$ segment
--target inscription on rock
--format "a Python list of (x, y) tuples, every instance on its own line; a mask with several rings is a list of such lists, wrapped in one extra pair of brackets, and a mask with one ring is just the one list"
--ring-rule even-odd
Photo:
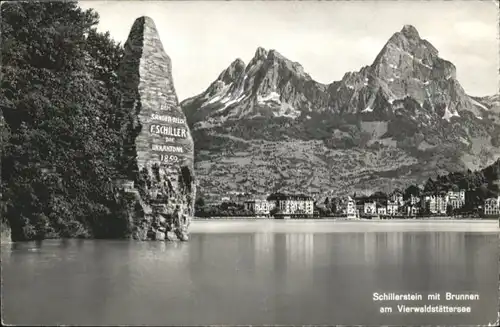
[(125, 46), (125, 52), (120, 76), (123, 88), (124, 103), (137, 113), (137, 121), (141, 128), (135, 140), (135, 147), (137, 154), (137, 165), (139, 169), (145, 168), (149, 169), (156, 164), (168, 168), (193, 167), (193, 142), (185, 116), (180, 107), (173, 83), (171, 61), (164, 49), (153, 21), (147, 17), (140, 17), (133, 25)]
[(183, 142), (179, 142), (179, 139), (186, 140), (189, 132), (184, 126), (186, 123), (185, 119), (173, 116), (156, 114), (151, 114), (151, 123), (149, 126), (149, 132), (151, 135), (164, 136), (164, 138), (158, 139), (154, 138), (150, 145), (150, 149), (157, 154), (157, 162), (160, 164), (177, 164), (185, 159), (187, 153), (189, 156), (189, 147)]

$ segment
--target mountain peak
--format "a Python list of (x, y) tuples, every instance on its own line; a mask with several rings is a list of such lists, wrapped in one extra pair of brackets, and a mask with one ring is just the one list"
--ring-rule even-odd
[(268, 59), (274, 59), (289, 60), (286, 58), (281, 54), (277, 51), (273, 49), (272, 49), (268, 51)]
[(255, 53), (255, 58), (259, 58), (263, 59), (267, 58), (268, 52), (267, 50), (262, 47), (258, 47)]
[(421, 38), (416, 28), (412, 25), (406, 24), (400, 31), (393, 34), (376, 58), (372, 66), (377, 66), (383, 62), (388, 63), (393, 68), (397, 67), (401, 62), (400, 58), (408, 63), (407, 68), (413, 70), (413, 59), (415, 59), (420, 66), (432, 69), (432, 66), (440, 60), (438, 57), (439, 56), (438, 51), (431, 43), (426, 40)]
[(239, 58), (237, 58), (219, 75), (218, 80), (223, 82), (227, 84), (230, 83), (239, 77), (244, 71), (246, 66), (244, 62)]
[(292, 62), (292, 61), (284, 56), (276, 50), (275, 49), (271, 49), (267, 50), (261, 47), (258, 47), (256, 51), (254, 56), (254, 60), (260, 60), (279, 61)]
[(408, 38), (413, 39), (420, 39), (420, 36), (417, 30), (414, 26), (410, 25), (404, 25), (401, 31), (402, 34)]
[(239, 58), (238, 58), (232, 62), (230, 66), (231, 67), (243, 67), (244, 69), (245, 65), (245, 64), (243, 60)]

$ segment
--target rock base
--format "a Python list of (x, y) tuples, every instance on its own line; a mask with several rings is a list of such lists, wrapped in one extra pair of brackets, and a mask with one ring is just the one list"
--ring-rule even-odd
[[(134, 188), (127, 190), (126, 195), (128, 198), (129, 207), (127, 209), (132, 233), (130, 238), (143, 241), (175, 241), (173, 240), (185, 241), (189, 240), (188, 228), (192, 214), (192, 201), (187, 199), (187, 195), (173, 189), (167, 190), (161, 187), (155, 187), (155, 189), (148, 188), (144, 188), (140, 191)], [(160, 184), (157, 182), (152, 185)]]

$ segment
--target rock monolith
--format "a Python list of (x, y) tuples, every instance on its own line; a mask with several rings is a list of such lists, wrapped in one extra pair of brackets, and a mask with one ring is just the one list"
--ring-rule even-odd
[(141, 240), (164, 240), (166, 233), (175, 235), (182, 240), (187, 240), (189, 222), (194, 213), (194, 201), (196, 193), (193, 168), (194, 152), (193, 140), (183, 112), (179, 104), (173, 82), (171, 60), (164, 50), (158, 32), (152, 19), (148, 17), (139, 17), (134, 23), (124, 47), (124, 55), (118, 73), (121, 94), (120, 107), (122, 112), (126, 113), (126, 139), (123, 150), (128, 173), (128, 193), (135, 194), (135, 205), (130, 206), (133, 210), (132, 237)]

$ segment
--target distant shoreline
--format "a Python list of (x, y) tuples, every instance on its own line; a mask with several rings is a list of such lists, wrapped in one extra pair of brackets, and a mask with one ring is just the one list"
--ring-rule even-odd
[(356, 219), (341, 217), (313, 218), (284, 219), (266, 218), (261, 218), (249, 216), (243, 217), (213, 217), (209, 218), (201, 217), (194, 217), (191, 221), (219, 221), (232, 220), (236, 221), (240, 220), (244, 220), (261, 221), (266, 220), (289, 221), (317, 221), (319, 222), (330, 221), (361, 222), (378, 222), (382, 223), (393, 222), (421, 222), (428, 221), (451, 222), (451, 221), (458, 222), (467, 222), (496, 221), (500, 218), (463, 218), (441, 217), (413, 218), (398, 218), (378, 219), (374, 219), (356, 218)]
[(447, 219), (439, 220), (435, 219), (417, 220), (397, 219), (389, 220), (358, 220), (336, 219), (290, 219), (286, 220), (272, 219), (243, 219), (211, 219), (193, 220), (189, 228), (190, 234), (194, 234), (217, 233), (221, 234), (234, 233), (308, 233), (312, 234), (335, 233), (400, 232), (469, 232), (492, 233), (498, 234), (500, 231), (499, 222), (496, 220), (468, 220), (464, 219), (456, 220)]

